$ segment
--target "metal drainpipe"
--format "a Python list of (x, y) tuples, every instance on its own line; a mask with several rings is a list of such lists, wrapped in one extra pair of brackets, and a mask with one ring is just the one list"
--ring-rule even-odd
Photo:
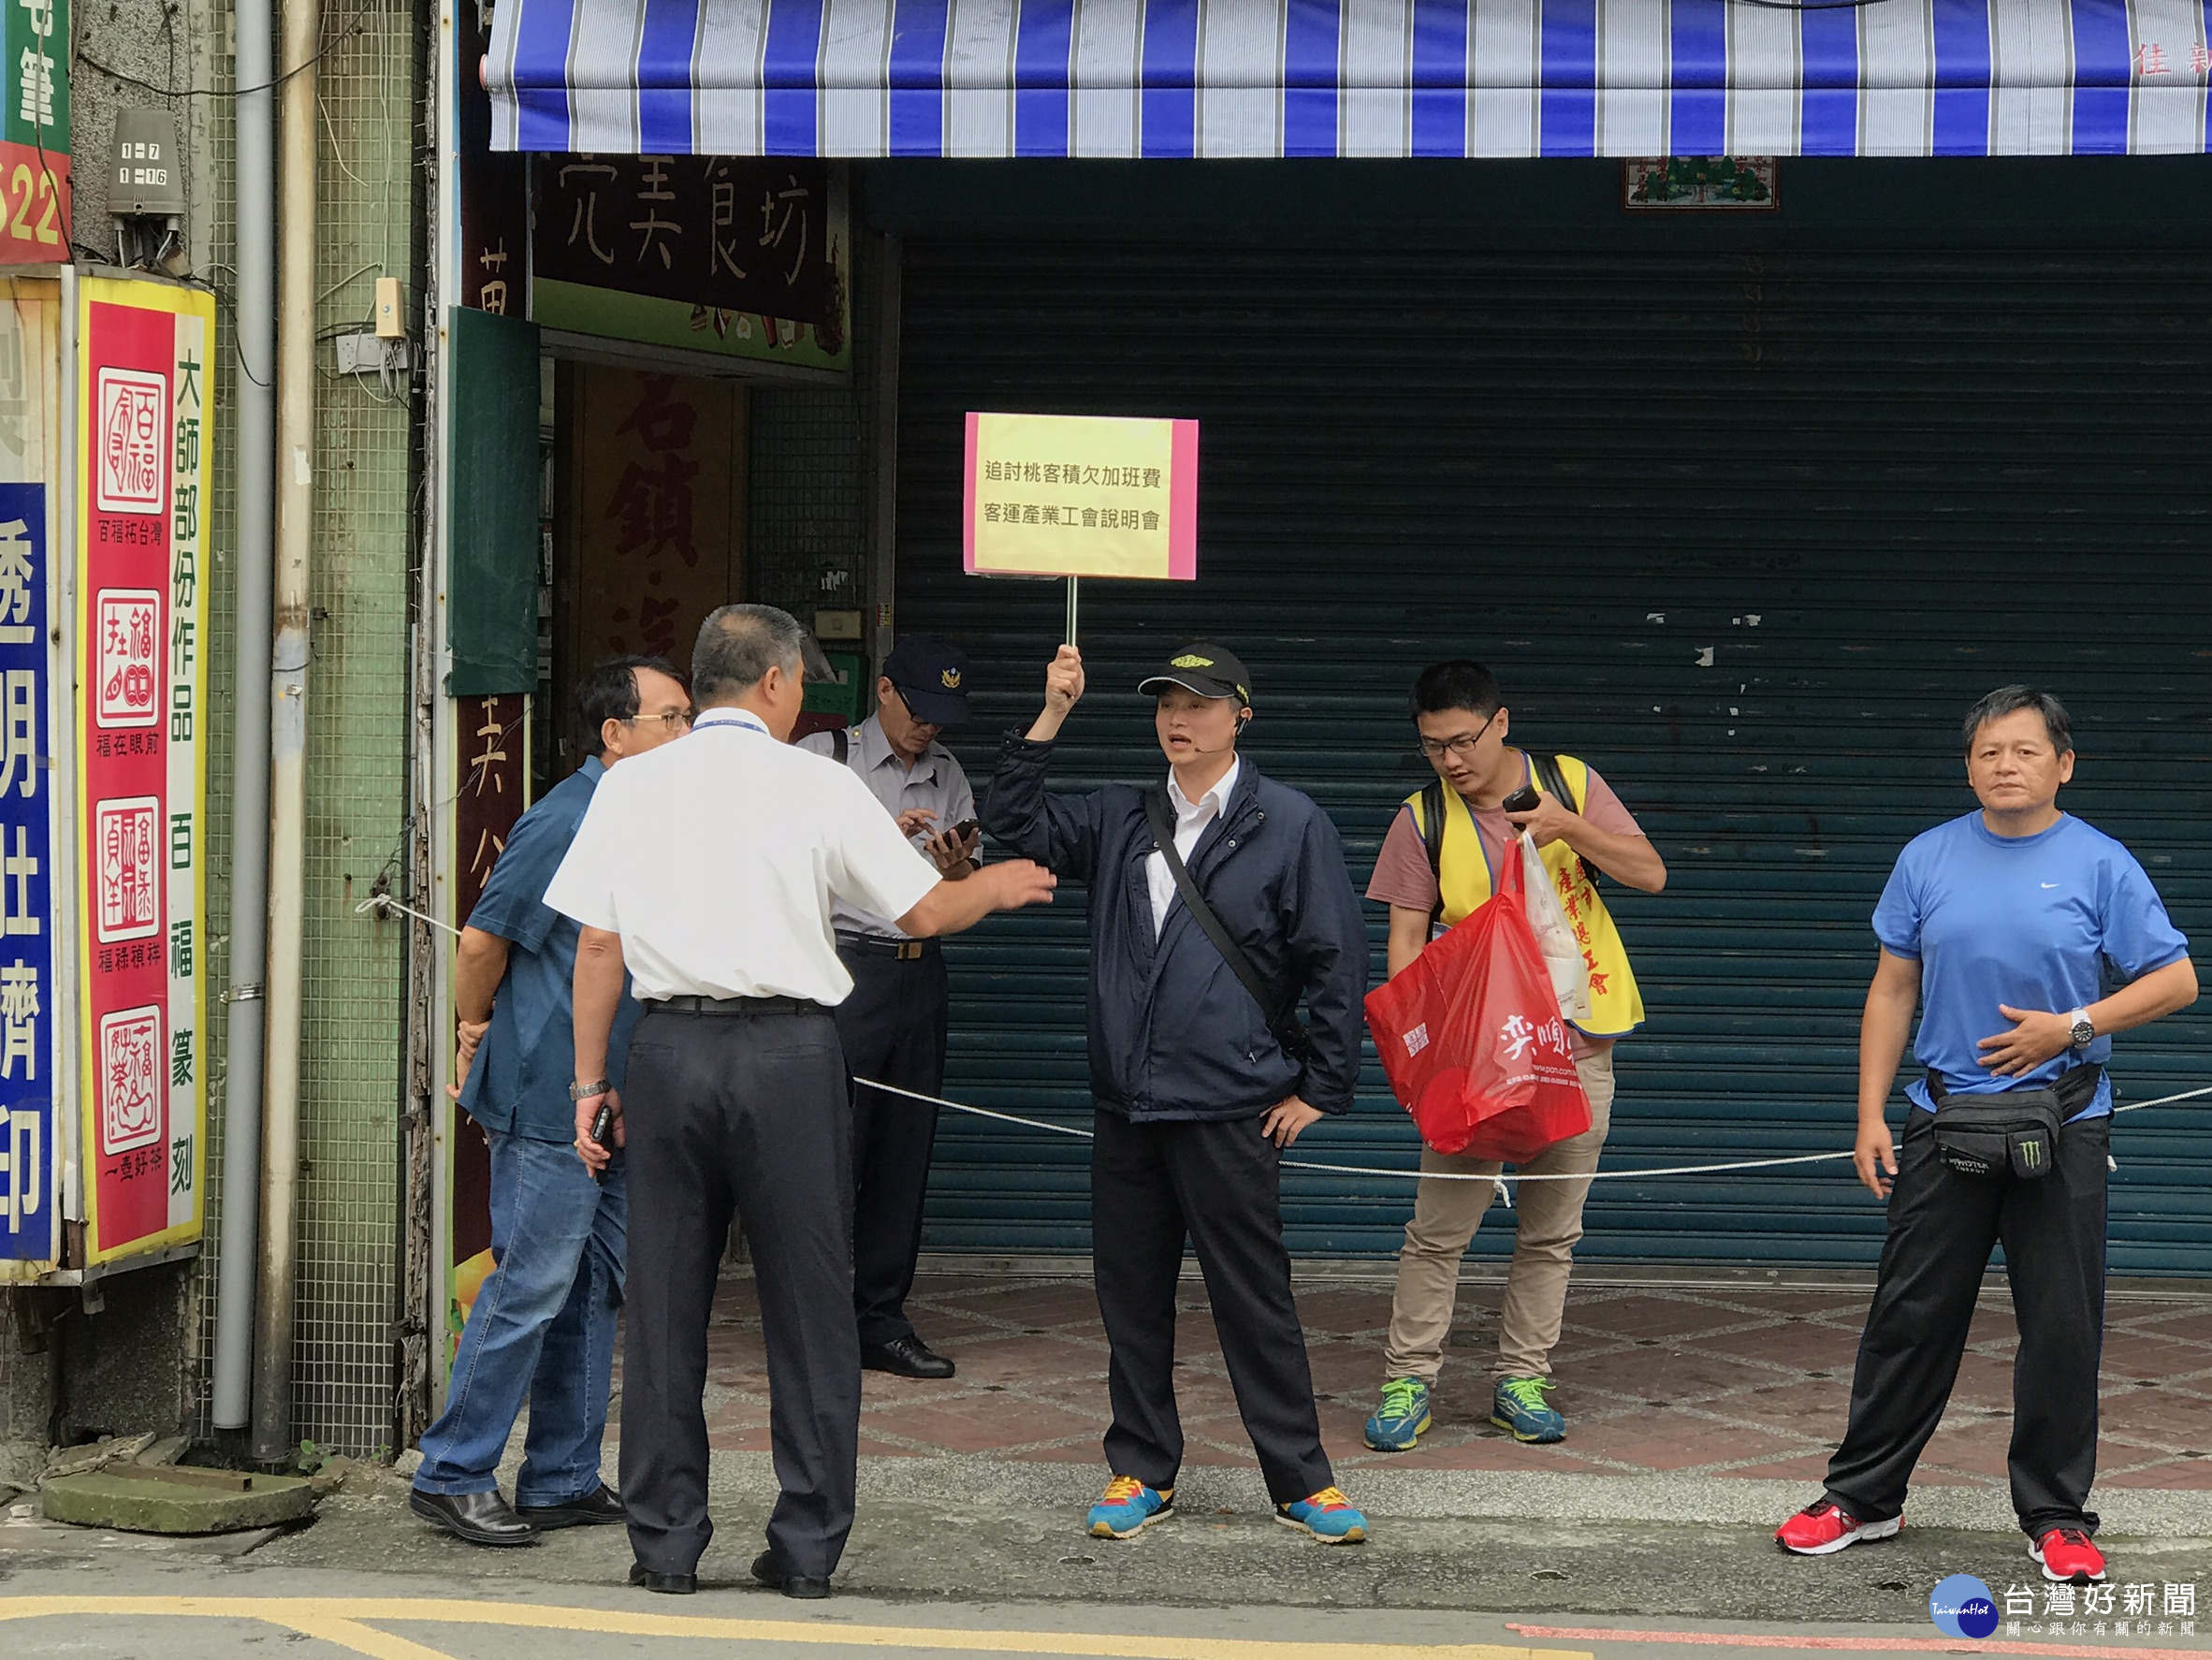
[(211, 1406), (215, 1428), (235, 1431), (249, 1426), (261, 1176), (264, 976), (267, 962), (271, 575), (275, 398), (274, 237), (275, 233), (273, 22), (270, 0), (237, 0), (235, 80), (246, 92), (236, 102), (237, 212), (238, 484), (239, 502), (235, 605), (236, 684), (225, 1141)]
[(252, 1453), (264, 1463), (286, 1459), (293, 1451), (292, 1396), (303, 955), (305, 766), (315, 374), (316, 108), (319, 0), (287, 0), (284, 7), (279, 170), (276, 488), (272, 643), (266, 1069), (260, 1274), (255, 1313)]

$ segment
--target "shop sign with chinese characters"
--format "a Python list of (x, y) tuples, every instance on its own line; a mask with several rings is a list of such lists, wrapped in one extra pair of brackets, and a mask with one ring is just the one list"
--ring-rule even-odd
[(745, 393), (729, 380), (640, 372), (606, 365), (580, 364), (572, 380), (572, 520), (556, 613), (571, 630), (571, 660), (579, 670), (609, 654), (648, 653), (684, 661), (706, 614), (740, 595), (746, 468)]
[(1198, 464), (1198, 422), (1189, 420), (971, 413), (967, 416), (965, 569), (974, 575), (1108, 577), (1189, 580), (1196, 576)]
[(58, 418), (55, 371), (59, 316), (59, 284), (21, 279), (7, 281), (0, 298), (0, 1263), (24, 1263), (32, 1275), (58, 1259), (63, 1129), (56, 1119), (54, 877), (55, 782), (51, 772), (54, 664), (49, 637), (55, 576), (51, 563), (51, 422)]
[(201, 1222), (204, 1161), (205, 721), (205, 461), (212, 400), (213, 307), (208, 293), (154, 282), (87, 278), (79, 283), (77, 680), (78, 834), (83, 1191), (87, 1265), (198, 1237)]
[(0, 16), (0, 71), (5, 73), (4, 116), (0, 116), (0, 264), (55, 263), (70, 259), (70, 27), (68, 0), (10, 0)]
[(816, 369), (849, 370), (850, 246), (840, 176), (822, 160), (561, 153), (534, 155), (531, 162), (531, 319), (544, 328)]

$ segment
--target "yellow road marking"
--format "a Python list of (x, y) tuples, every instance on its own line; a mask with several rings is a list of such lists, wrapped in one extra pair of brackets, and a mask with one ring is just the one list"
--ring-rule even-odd
[(451, 1660), (441, 1652), (350, 1619), (292, 1611), (278, 1622), (302, 1635), (322, 1639), (378, 1660)]
[(1342, 1656), (1344, 1660), (1594, 1660), (1590, 1652), (1491, 1644), (1428, 1645), (1316, 1642), (868, 1625), (648, 1613), (549, 1605), (437, 1599), (144, 1596), (27, 1596), (0, 1598), (0, 1620), (59, 1616), (186, 1616), (258, 1620), (343, 1646), (377, 1660), (445, 1660), (437, 1651), (372, 1628), (366, 1621), (501, 1626), (601, 1634), (821, 1645), (1055, 1655), (1104, 1660), (1278, 1660), (1304, 1653)]

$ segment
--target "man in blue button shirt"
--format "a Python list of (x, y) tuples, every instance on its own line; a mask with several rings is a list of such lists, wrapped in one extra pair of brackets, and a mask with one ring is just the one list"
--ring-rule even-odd
[[(2141, 866), (2121, 844), (2056, 808), (2056, 796), (2075, 768), (2068, 715), (2052, 695), (2013, 685), (1984, 697), (1965, 720), (1967, 770), (1982, 809), (1923, 833), (1901, 853), (1872, 919), (1881, 953), (1862, 1019), (1855, 1164), (1862, 1183), (1888, 1201), (1888, 1232), (1855, 1369), (1846, 1437), (1829, 1463), (1825, 1497), (1783, 1524), (1776, 1537), (1784, 1550), (1815, 1556), (1897, 1533), (1911, 1472), (1947, 1405), (1992, 1247), (2001, 1242), (2019, 1335), (2009, 1471), (2015, 1509), (2046, 1580), (2082, 1584), (2106, 1578), (2087, 1501), (2095, 1468), (2105, 1255), (2107, 1152), (2113, 1091), (2103, 1070), (2113, 1035), (2193, 1003), (2199, 985), (2187, 946)], [(1966, 1121), (1957, 1115), (2000, 1095), (2048, 1089), (2060, 1128), (2049, 1154), (2036, 1129), (1986, 1159), (1973, 1145), (1941, 1146)], [(1921, 1014), (1903, 1142), (1894, 1140), (1885, 1115), (1916, 1005)], [(2105, 962), (2126, 983), (2103, 996)]]
[[(690, 730), (690, 695), (665, 658), (629, 656), (599, 664), (577, 690), (581, 732), (591, 755), (519, 820), (460, 936), (455, 977), (460, 1106), (485, 1131), (490, 1146), (493, 1271), (480, 1288), (455, 1358), (444, 1411), (425, 1434), (410, 1505), (415, 1513), (475, 1545), (525, 1545), (546, 1528), (625, 1522), (624, 1510), (599, 1475), (617, 1318), (622, 1297), (627, 1224), (623, 1160), (618, 1153), (599, 1183), (575, 1154), (572, 983), (580, 926), (542, 901), (606, 769)], [(531, 1412), (514, 1507), (498, 1494), (494, 1471), (526, 1397)], [(608, 1050), (607, 1077), (620, 1085), (630, 1032), (641, 1011), (625, 987)]]

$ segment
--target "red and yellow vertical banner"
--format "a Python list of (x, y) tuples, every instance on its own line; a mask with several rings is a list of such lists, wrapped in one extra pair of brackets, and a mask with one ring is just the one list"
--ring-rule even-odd
[(209, 293), (153, 281), (85, 278), (78, 284), (77, 764), (82, 1127), (80, 1147), (88, 1265), (197, 1238), (203, 1217), (205, 1028), (205, 465), (212, 415), (213, 299)]

